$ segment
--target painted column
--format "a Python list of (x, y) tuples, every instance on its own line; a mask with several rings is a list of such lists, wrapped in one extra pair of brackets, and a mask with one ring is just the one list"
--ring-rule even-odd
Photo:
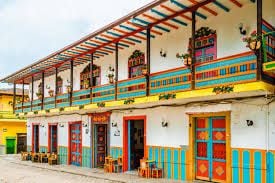
[[(257, 0), (257, 33), (260, 35), (262, 35), (262, 0)], [(258, 51), (257, 49), (258, 54), (257, 52), (257, 79), (260, 80), (261, 80), (262, 76), (262, 50), (262, 46)]]
[(41, 108), (43, 111), (44, 107), (44, 85), (45, 79), (44, 74), (45, 74), (43, 70), (42, 75), (42, 93), (41, 106), (42, 104)]
[(70, 63), (70, 84), (71, 90), (69, 94), (70, 96), (70, 106), (72, 106), (72, 101), (73, 87), (73, 60), (71, 60)]
[(14, 81), (13, 90), (13, 113), (15, 113), (15, 109), (16, 97), (16, 84)]
[(191, 54), (192, 60), (190, 68), (191, 70), (191, 89), (194, 90), (195, 88), (195, 66), (196, 60), (195, 43), (195, 39), (196, 23), (196, 11), (192, 11), (192, 38), (191, 43), (192, 47)]
[(91, 53), (91, 57), (90, 68), (90, 98), (91, 100), (89, 101), (92, 101), (93, 93), (93, 67), (94, 57), (94, 53)]
[(25, 100), (24, 94), (25, 96), (24, 90), (25, 86), (24, 85), (24, 78), (22, 81), (22, 113), (24, 110), (23, 111), (24, 105), (24, 98)]
[(147, 36), (146, 42), (147, 40), (146, 54), (147, 64), (147, 68), (146, 83), (146, 96), (149, 96), (150, 94), (150, 60), (151, 56), (150, 58), (151, 48), (151, 28), (147, 28), (147, 34), (146, 38)]
[(32, 75), (31, 82), (31, 87), (32, 85), (31, 90), (31, 110), (32, 112), (33, 103), (34, 89), (34, 78)]
[(57, 82), (58, 78), (58, 67), (56, 67), (55, 70), (55, 109), (57, 106), (57, 101), (58, 87), (58, 80)]
[(117, 100), (118, 85), (117, 81), (118, 83), (118, 41), (115, 45), (115, 100)]

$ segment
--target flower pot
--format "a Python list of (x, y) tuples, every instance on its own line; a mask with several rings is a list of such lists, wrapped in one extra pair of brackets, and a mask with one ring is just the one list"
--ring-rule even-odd
[(112, 76), (107, 77), (109, 78), (109, 82), (110, 84), (114, 83), (114, 77)]
[(48, 92), (50, 97), (53, 97), (54, 93), (53, 91), (50, 91)]
[(189, 66), (192, 64), (192, 60), (191, 57), (188, 57), (184, 59), (184, 65)]
[(261, 46), (261, 42), (257, 40), (252, 40), (254, 41), (249, 42), (249, 48), (252, 50), (258, 50)]
[(84, 84), (84, 88), (87, 89), (89, 88), (89, 84)]

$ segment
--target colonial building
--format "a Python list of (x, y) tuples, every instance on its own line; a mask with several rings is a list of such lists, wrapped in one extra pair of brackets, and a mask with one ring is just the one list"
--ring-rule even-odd
[(275, 44), (274, 40), (275, 4), (274, 0), (157, 0), (92, 33), (70, 45), (1, 80), (8, 83), (30, 85), (30, 101), (15, 105), (15, 113), (27, 117), (27, 133), (28, 151), (58, 152), (60, 163), (94, 168), (102, 166), (106, 155), (114, 157), (123, 156), (123, 171), (135, 170), (139, 165), (139, 161), (143, 156), (155, 161), (158, 167), (163, 168), (164, 176), (171, 179), (190, 180), (198, 179), (219, 182), (274, 182), (275, 142), (275, 107), (274, 98)]
[[(13, 112), (13, 93), (14, 93), (12, 89), (0, 89), (0, 154), (11, 154), (18, 153), (22, 151), (26, 151), (27, 147), (26, 120), (24, 117), (20, 117), (16, 116)], [(21, 103), (22, 91), (18, 90), (16, 100)], [(24, 92), (27, 94), (28, 91)]]

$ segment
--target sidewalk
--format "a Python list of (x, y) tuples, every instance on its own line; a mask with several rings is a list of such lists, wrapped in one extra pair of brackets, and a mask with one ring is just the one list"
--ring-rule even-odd
[(3, 158), (13, 164), (21, 165), (53, 171), (71, 174), (76, 175), (84, 176), (108, 181), (112, 182), (125, 183), (131, 183), (146, 182), (151, 183), (155, 182), (162, 183), (187, 183), (187, 181), (181, 181), (164, 179), (156, 179), (152, 178), (148, 179), (139, 177), (137, 176), (137, 172), (123, 173), (104, 173), (103, 169), (78, 167), (69, 165), (55, 165), (51, 166), (46, 163), (33, 163), (30, 161), (21, 161), (19, 155), (13, 155), (11, 156), (4, 156)]

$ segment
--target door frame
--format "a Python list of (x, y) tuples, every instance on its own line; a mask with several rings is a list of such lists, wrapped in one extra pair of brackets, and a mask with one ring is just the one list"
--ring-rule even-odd
[(190, 116), (189, 117), (189, 149), (187, 152), (187, 160), (189, 164), (190, 168), (187, 168), (187, 180), (196, 180), (195, 175), (196, 175), (195, 164), (196, 163), (195, 156), (195, 144), (196, 146), (195, 139), (195, 118), (202, 117), (206, 117), (204, 118), (211, 117), (225, 116), (226, 126), (226, 181), (224, 182), (231, 182), (232, 177), (231, 176), (232, 171), (231, 168), (231, 163), (232, 159), (231, 154), (231, 126), (230, 119), (231, 111), (225, 111), (223, 112), (216, 112), (196, 113), (185, 113)]
[[(77, 121), (73, 122), (68, 122), (68, 160), (67, 164), (70, 165), (71, 165), (71, 134), (70, 136), (71, 129), (71, 125), (78, 124), (80, 124), (81, 138), (81, 143), (80, 141), (81, 149), (81, 161), (82, 159), (82, 138), (83, 140), (82, 135), (82, 121)], [(80, 166), (82, 166), (82, 160), (80, 163)]]
[(148, 157), (147, 149), (146, 138), (146, 115), (143, 115), (139, 116), (127, 116), (123, 117), (123, 171), (128, 171), (128, 152), (128, 121), (131, 120), (143, 120), (144, 124), (144, 156), (145, 158)]
[(32, 151), (34, 154), (34, 126), (38, 126), (38, 145), (37, 143), (38, 147), (38, 152), (40, 148), (39, 149), (40, 142), (39, 144), (40, 138), (39, 139), (40, 133), (39, 125), (41, 125), (39, 123), (32, 123)]
[(51, 152), (51, 143), (50, 128), (52, 126), (56, 126), (57, 130), (57, 152), (58, 150), (58, 123), (48, 123), (48, 152)]

